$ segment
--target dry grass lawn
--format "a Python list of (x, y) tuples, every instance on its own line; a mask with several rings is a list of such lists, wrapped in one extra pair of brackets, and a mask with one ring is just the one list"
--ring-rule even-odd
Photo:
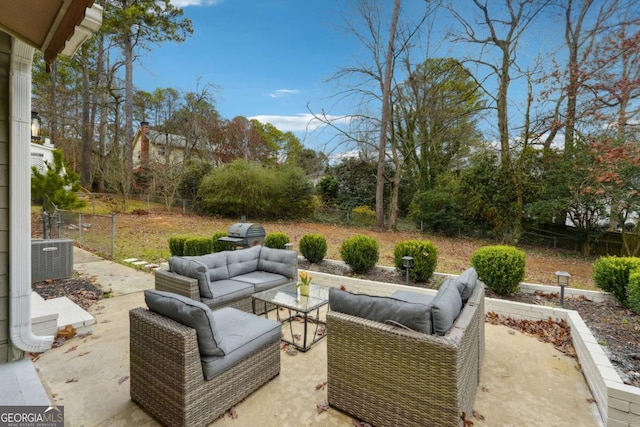
[[(296, 249), (299, 241), (304, 234), (315, 233), (326, 236), (328, 247), (327, 259), (340, 260), (339, 250), (341, 242), (348, 237), (358, 234), (365, 234), (377, 240), (380, 246), (380, 258), (378, 264), (392, 267), (392, 257), (394, 245), (399, 241), (411, 239), (428, 239), (438, 247), (438, 272), (458, 274), (470, 265), (470, 257), (477, 248), (496, 242), (465, 238), (451, 238), (414, 231), (390, 232), (380, 232), (372, 229), (350, 228), (342, 226), (307, 222), (260, 222), (267, 232), (283, 232), (288, 234)], [(176, 235), (209, 236), (218, 231), (225, 231), (235, 220), (176, 214), (160, 214), (138, 215), (118, 214), (117, 226), (116, 259), (139, 258), (159, 263), (169, 257), (167, 238)], [(556, 283), (555, 272), (559, 270), (568, 271), (571, 275), (571, 287), (590, 289), (596, 290), (592, 277), (592, 263), (595, 258), (587, 258), (566, 251), (524, 246), (519, 248), (526, 252), (526, 282), (552, 285)]]

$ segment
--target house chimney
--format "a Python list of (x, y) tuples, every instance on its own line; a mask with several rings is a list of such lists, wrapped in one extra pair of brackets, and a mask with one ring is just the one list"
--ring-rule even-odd
[(141, 139), (141, 164), (146, 165), (149, 160), (149, 142), (147, 134), (149, 129), (149, 123), (144, 120), (141, 124), (140, 141)]

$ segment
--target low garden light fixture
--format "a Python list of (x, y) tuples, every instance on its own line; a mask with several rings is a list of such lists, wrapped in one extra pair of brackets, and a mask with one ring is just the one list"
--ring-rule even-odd
[(408, 286), (409, 282), (409, 274), (410, 270), (414, 265), (414, 258), (410, 256), (403, 256), (402, 259), (402, 264), (403, 266), (406, 270), (406, 283)]
[(560, 303), (563, 308), (564, 306), (564, 290), (569, 284), (570, 279), (571, 275), (568, 272), (564, 271), (556, 271), (555, 274), (557, 278), (557, 283), (560, 288)]

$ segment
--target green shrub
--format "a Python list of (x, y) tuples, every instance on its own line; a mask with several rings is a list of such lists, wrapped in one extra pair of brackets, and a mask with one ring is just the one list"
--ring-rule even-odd
[(171, 256), (184, 256), (184, 244), (186, 240), (190, 238), (189, 236), (171, 236), (168, 240), (169, 248)]
[(280, 232), (274, 232), (267, 234), (264, 240), (263, 245), (266, 247), (278, 249), (285, 249), (285, 245), (290, 242), (290, 238), (286, 233)]
[(350, 266), (353, 271), (357, 274), (362, 274), (367, 272), (375, 266), (379, 258), (379, 246), (376, 240), (368, 236), (360, 235), (356, 235), (343, 241), (340, 250), (340, 254), (345, 263)]
[(183, 252), (184, 256), (196, 256), (208, 254), (213, 252), (213, 243), (211, 238), (203, 237), (198, 237), (196, 238), (191, 238), (187, 239), (184, 243), (184, 250)]
[(302, 255), (311, 263), (320, 264), (326, 255), (328, 247), (327, 244), (326, 239), (323, 235), (317, 234), (306, 234), (301, 239), (299, 243), (299, 249)]
[(406, 274), (406, 270), (401, 259), (405, 256), (409, 256), (413, 257), (413, 267), (409, 269), (409, 276), (411, 280), (419, 282), (425, 282), (429, 280), (435, 271), (437, 264), (438, 249), (434, 244), (429, 241), (425, 240), (420, 241), (416, 240), (405, 240), (397, 243), (394, 248), (394, 264), (397, 270), (402, 274)]
[(213, 234), (211, 238), (212, 242), (212, 253), (225, 251), (226, 250), (232, 250), (235, 246), (229, 242), (219, 241), (218, 238), (227, 236), (227, 231), (218, 231)]
[(629, 280), (627, 290), (627, 299), (629, 308), (635, 313), (640, 314), (640, 268), (635, 268), (630, 272), (629, 276)]
[(496, 245), (494, 246), (486, 246), (479, 249), (472, 255), (471, 262), (477, 273), (480, 280), (484, 281), (487, 287), (500, 295), (508, 295), (518, 292), (520, 282), (524, 279), (525, 271), (525, 253), (512, 246)]
[(603, 290), (610, 293), (624, 306), (628, 306), (627, 297), (627, 288), (629, 281), (630, 271), (640, 267), (640, 258), (634, 257), (623, 257), (608, 256), (600, 258), (594, 262), (593, 267), (594, 273), (593, 277), (596, 285)]
[(352, 209), (353, 219), (353, 224), (357, 226), (361, 226), (366, 227), (372, 226), (376, 224), (376, 214), (374, 210), (367, 206), (359, 206)]

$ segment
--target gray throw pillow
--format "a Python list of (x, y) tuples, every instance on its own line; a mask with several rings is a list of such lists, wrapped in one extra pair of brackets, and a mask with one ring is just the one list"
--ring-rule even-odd
[(192, 257), (184, 257), (174, 256), (169, 259), (169, 265), (170, 271), (186, 277), (197, 279), (201, 298), (213, 298), (213, 297), (209, 288), (209, 278), (207, 266)]
[(433, 329), (436, 334), (443, 335), (450, 329), (458, 316), (462, 308), (462, 299), (456, 283), (451, 280), (447, 280), (441, 286), (431, 304), (431, 311), (432, 315)]
[(458, 284), (459, 288), (462, 287), (461, 297), (463, 305), (466, 304), (471, 295), (472, 294), (477, 282), (477, 273), (475, 268), (471, 267), (464, 272), (453, 280)]
[(428, 334), (432, 334), (430, 306), (418, 303), (412, 303), (389, 297), (383, 297), (360, 294), (354, 294), (334, 288), (329, 288), (329, 304), (330, 310), (339, 312), (383, 323), (394, 324), (399, 324), (416, 331)]
[(216, 327), (211, 310), (204, 304), (186, 297), (173, 293), (149, 289), (144, 291), (145, 301), (150, 310), (196, 330), (199, 350), (201, 356), (225, 356), (224, 346), (220, 333), (216, 333)]

